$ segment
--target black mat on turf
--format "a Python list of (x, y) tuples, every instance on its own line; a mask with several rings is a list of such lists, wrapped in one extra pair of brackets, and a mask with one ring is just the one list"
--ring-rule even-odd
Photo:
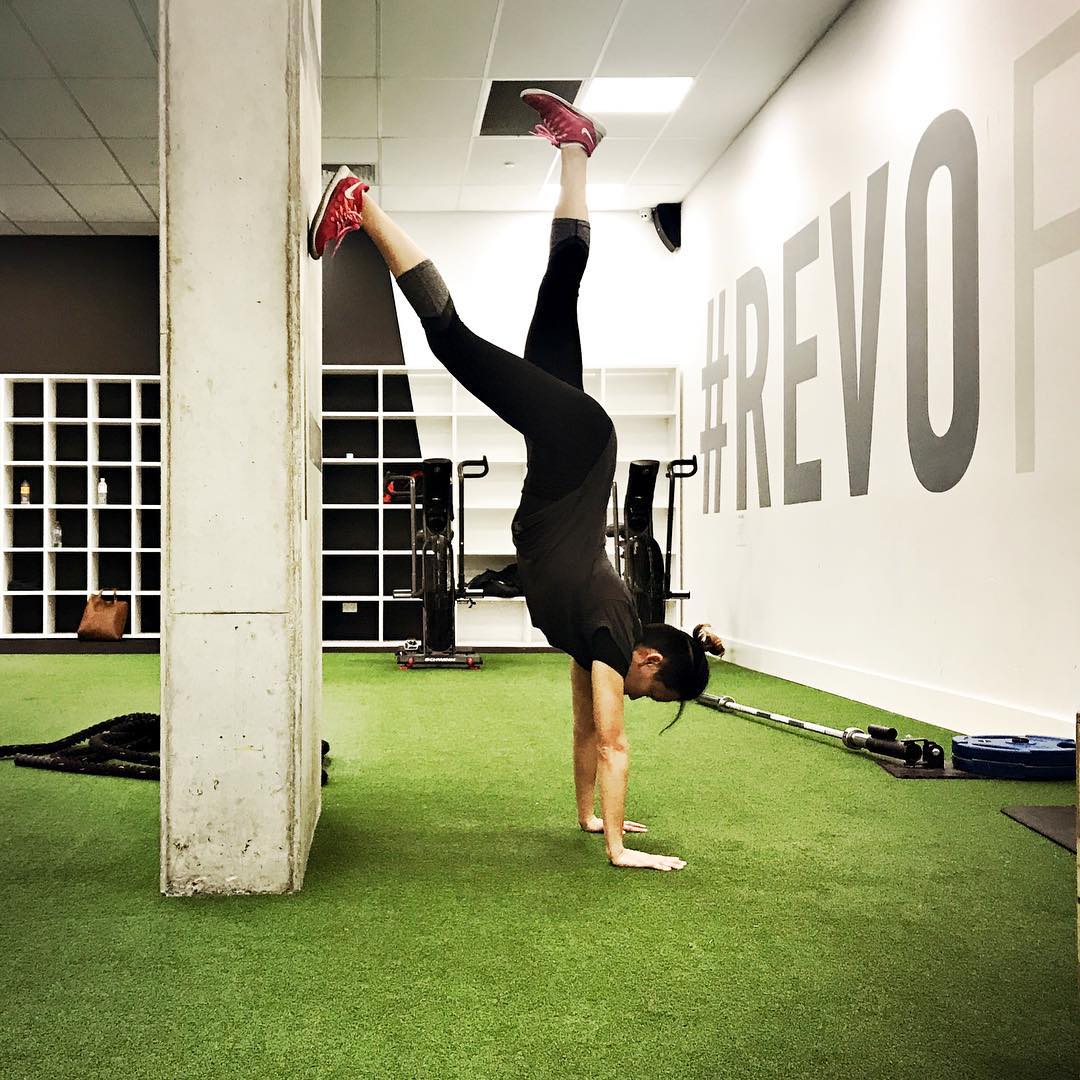
[(875, 761), (884, 769), (895, 777), (903, 779), (955, 779), (959, 780), (984, 779), (981, 775), (957, 769), (947, 762), (944, 768), (935, 769), (909, 765), (901, 761), (879, 757), (873, 757)]
[(1023, 825), (1076, 854), (1077, 820), (1077, 809), (1075, 805), (1052, 805), (1050, 806), (1014, 806), (1002, 808), (1002, 813)]

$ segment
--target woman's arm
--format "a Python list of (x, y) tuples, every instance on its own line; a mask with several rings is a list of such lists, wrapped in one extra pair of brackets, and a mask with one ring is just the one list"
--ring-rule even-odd
[(598, 819), (595, 814), (595, 793), (597, 762), (596, 751), (596, 732), (593, 714), (593, 704), (590, 673), (571, 658), (570, 662), (573, 712), (573, 739), (574, 775), (579, 827), (587, 831), (594, 831)]
[(624, 729), (623, 714), (624, 679), (616, 670), (599, 661), (592, 663), (591, 684), (596, 741), (597, 773), (600, 785), (606, 850), (610, 862), (616, 866), (650, 868), (664, 871), (682, 868), (686, 863), (677, 857), (659, 856), (624, 847), (622, 838), (629, 763), (629, 748)]

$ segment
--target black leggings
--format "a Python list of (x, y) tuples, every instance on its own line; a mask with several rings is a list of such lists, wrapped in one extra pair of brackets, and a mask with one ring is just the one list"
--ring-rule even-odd
[(581, 349), (577, 318), (578, 291), (590, 248), (580, 237), (567, 237), (553, 245), (526, 341), (523, 359), (477, 336), (462, 322), (452, 304), (442, 315), (421, 319), (432, 352), (460, 384), (525, 437), (529, 465), (523, 490), (527, 504), (555, 501), (575, 489), (600, 457), (613, 431), (612, 422), (600, 404), (583, 391)]

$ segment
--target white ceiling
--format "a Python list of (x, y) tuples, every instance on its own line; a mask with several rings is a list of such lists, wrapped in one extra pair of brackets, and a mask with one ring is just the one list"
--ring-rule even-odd
[[(598, 209), (634, 209), (683, 198), (851, 0), (445, 0), (323, 0), (323, 161), (376, 164), (381, 202), (390, 210), (537, 210), (554, 203), (543, 187), (555, 181), (556, 156), (547, 143), (534, 137), (477, 137), (491, 80), (589, 79), (601, 76), (693, 76), (696, 84), (672, 116), (601, 115), (609, 135), (590, 165), (591, 205)], [(0, 233), (153, 233), (157, 231), (157, 0), (0, 0)]]

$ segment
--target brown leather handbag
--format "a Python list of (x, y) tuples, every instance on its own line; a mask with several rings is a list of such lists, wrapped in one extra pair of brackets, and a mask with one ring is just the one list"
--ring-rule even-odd
[(115, 588), (111, 598), (105, 598), (102, 593), (93, 594), (88, 599), (78, 630), (78, 639), (85, 641), (118, 641), (122, 639), (128, 616), (128, 602), (117, 600)]

